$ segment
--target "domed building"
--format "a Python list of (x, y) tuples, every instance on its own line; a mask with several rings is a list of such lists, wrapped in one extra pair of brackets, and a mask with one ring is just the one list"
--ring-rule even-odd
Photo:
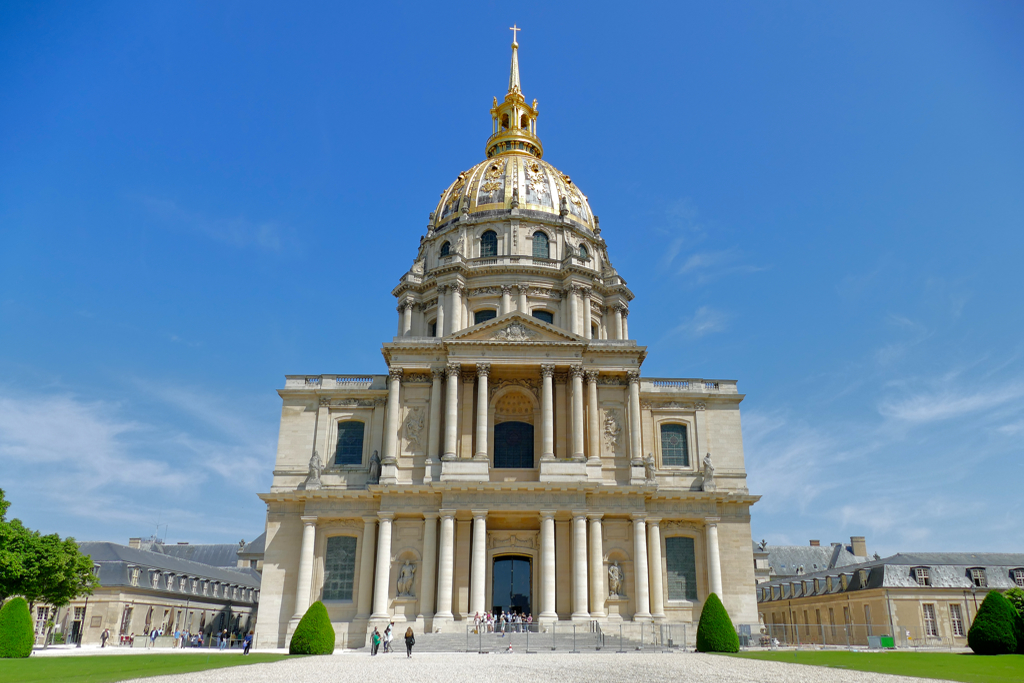
[(257, 636), (259, 646), (283, 647), (312, 601), (324, 601), (342, 646), (361, 647), (372, 628), (393, 620), (400, 631), (465, 633), (477, 614), (501, 612), (531, 615), (535, 627), (545, 632), (561, 621), (588, 625), (590, 633), (621, 624), (695, 624), (707, 595), (718, 593), (736, 624), (757, 625), (749, 509), (758, 499), (747, 490), (736, 381), (643, 377), (640, 369), (648, 351), (629, 336), (628, 313), (634, 295), (612, 264), (597, 216), (573, 179), (544, 160), (536, 100), (528, 104), (520, 88), (517, 46), (514, 41), (508, 91), (501, 103), (494, 99), (484, 160), (457, 174), (432, 212), (411, 267), (393, 291), (397, 301), (397, 336), (382, 345), (388, 375), (287, 375), (272, 490), (260, 495), (267, 505), (266, 543)]

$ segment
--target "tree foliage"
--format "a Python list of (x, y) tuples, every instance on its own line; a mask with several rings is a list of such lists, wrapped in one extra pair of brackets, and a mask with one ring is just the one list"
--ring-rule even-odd
[(739, 652), (739, 639), (732, 622), (723, 604), (715, 593), (711, 593), (708, 597), (703, 606), (698, 626), (696, 638), (696, 649), (701, 652)]
[(58, 534), (44, 535), (25, 527), (19, 519), (6, 520), (6, 511), (10, 504), (4, 497), (4, 493), (0, 489), (0, 601), (16, 595), (25, 598), (29, 604), (41, 602), (56, 606), (64, 606), (78, 596), (91, 593), (98, 583), (92, 572), (92, 563), (89, 557), (82, 554), (73, 538), (61, 539)]
[(34, 642), (34, 634), (30, 612), (27, 602), (20, 597), (6, 602), (0, 610), (0, 658), (25, 658), (30, 656)]
[(992, 590), (988, 594), (979, 609), (968, 633), (968, 645), (977, 654), (988, 655), (1011, 654), (1017, 651), (1017, 633), (1019, 616), (1010, 602), (998, 591)]
[(289, 649), (289, 654), (300, 654), (319, 655), (332, 654), (335, 646), (335, 633), (326, 608), (320, 600), (311, 605), (298, 624), (290, 642)]

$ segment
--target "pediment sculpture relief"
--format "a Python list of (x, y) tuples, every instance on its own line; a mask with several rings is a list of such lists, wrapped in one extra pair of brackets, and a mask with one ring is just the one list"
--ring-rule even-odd
[(498, 330), (492, 334), (492, 339), (508, 341), (529, 341), (537, 338), (538, 334), (520, 322), (516, 321), (510, 323), (502, 329)]

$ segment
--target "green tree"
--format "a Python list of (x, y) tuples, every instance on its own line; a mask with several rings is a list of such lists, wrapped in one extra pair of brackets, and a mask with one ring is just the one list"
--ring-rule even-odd
[(1017, 650), (1017, 654), (1024, 654), (1024, 589), (1018, 588), (1012, 588), (1004, 593), (1004, 597), (1007, 599), (1017, 612), (1016, 626)]
[(968, 634), (968, 645), (977, 654), (988, 655), (1011, 654), (1017, 651), (1017, 623), (1020, 617), (1009, 601), (998, 591), (992, 590), (987, 595), (977, 613)]
[(318, 655), (333, 654), (336, 636), (327, 611), (321, 600), (311, 605), (298, 624), (290, 642), (289, 649), (289, 654), (301, 654)]
[(701, 652), (739, 652), (739, 639), (732, 622), (723, 604), (715, 593), (711, 593), (705, 602), (701, 613), (696, 636), (696, 649)]
[(31, 617), (28, 605), (23, 598), (16, 598), (6, 602), (0, 610), (0, 658), (25, 658), (30, 656), (34, 642), (34, 635)]

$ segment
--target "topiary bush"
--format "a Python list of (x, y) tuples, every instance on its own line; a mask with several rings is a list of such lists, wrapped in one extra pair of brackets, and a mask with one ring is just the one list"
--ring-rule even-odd
[(996, 590), (989, 592), (978, 611), (968, 634), (968, 645), (976, 654), (987, 655), (1011, 654), (1017, 651), (1017, 639), (1016, 634), (1019, 616), (1009, 601)]
[(333, 653), (335, 645), (335, 632), (331, 624), (327, 610), (320, 600), (311, 605), (298, 624), (290, 642), (289, 649), (290, 654), (323, 655)]
[(34, 632), (28, 605), (24, 599), (19, 597), (7, 601), (0, 610), (0, 658), (26, 658), (30, 656), (34, 643)]
[(732, 622), (723, 604), (715, 593), (711, 593), (703, 605), (696, 636), (696, 649), (700, 652), (739, 652), (739, 639)]
[(1018, 588), (1012, 588), (1003, 594), (1017, 613), (1016, 625), (1017, 651), (1018, 654), (1024, 654), (1024, 589)]

